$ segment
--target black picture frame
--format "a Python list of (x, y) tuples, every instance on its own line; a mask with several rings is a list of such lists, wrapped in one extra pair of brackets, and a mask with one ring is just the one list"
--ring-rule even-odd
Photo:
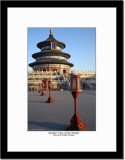
[[(100, 158), (107, 159), (118, 159), (123, 158), (123, 1), (69, 1), (64, 1), (60, 2), (54, 1), (56, 2), (50, 1), (51, 2), (45, 1), (13, 1), (14, 2), (8, 1), (2, 1), (1, 4), (1, 90), (2, 88), (1, 97), (1, 130), (1, 158), (8, 159), (6, 158), (12, 159), (16, 158), (39, 159), (67, 159), (95, 159)], [(117, 110), (117, 120), (116, 125), (117, 129), (116, 134), (117, 138), (116, 143), (117, 147), (117, 151), (115, 152), (57, 152), (44, 152), (8, 152), (7, 149), (8, 145), (7, 128), (7, 98), (8, 100), (7, 90), (8, 86), (7, 85), (7, 77), (8, 79), (7, 70), (7, 47), (8, 43), (7, 38), (7, 8), (9, 7), (84, 7), (101, 7), (115, 7), (117, 11), (116, 14), (116, 31), (117, 43), (116, 47), (117, 53), (116, 57), (117, 55), (116, 61), (117, 59), (116, 78), (117, 85), (116, 88), (116, 92), (117, 100), (116, 98)]]

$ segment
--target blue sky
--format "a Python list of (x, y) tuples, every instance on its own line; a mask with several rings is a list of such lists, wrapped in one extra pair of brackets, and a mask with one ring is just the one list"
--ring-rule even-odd
[[(53, 35), (55, 39), (62, 42), (66, 44), (66, 49), (65, 47), (62, 51), (70, 54), (72, 56), (67, 60), (70, 62), (74, 64), (74, 65), (71, 69), (71, 70), (88, 71), (96, 71), (96, 28), (52, 28), (53, 32)], [(28, 28), (28, 64), (33, 62), (36, 60), (32, 58), (32, 54), (38, 52), (40, 52), (40, 49), (36, 46), (38, 42), (46, 40), (49, 36), (50, 31), (49, 33), (50, 28)], [(33, 69), (30, 67), (28, 67), (28, 70), (30, 71)]]

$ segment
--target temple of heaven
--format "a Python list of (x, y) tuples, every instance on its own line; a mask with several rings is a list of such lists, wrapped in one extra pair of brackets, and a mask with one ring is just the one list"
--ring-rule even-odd
[(37, 53), (34, 53), (32, 56), (36, 61), (32, 63), (29, 64), (29, 66), (33, 68), (34, 71), (52, 71), (58, 71), (63, 74), (67, 73), (68, 75), (70, 72), (70, 67), (74, 67), (72, 66), (74, 65), (66, 60), (70, 58), (70, 54), (61, 51), (67, 46), (64, 43), (59, 41), (54, 38), (52, 29), (50, 29), (50, 34), (48, 38), (44, 41), (39, 42), (37, 45), (37, 46), (41, 51)]

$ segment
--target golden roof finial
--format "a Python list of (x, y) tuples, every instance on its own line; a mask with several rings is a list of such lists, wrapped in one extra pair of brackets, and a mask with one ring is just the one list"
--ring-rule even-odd
[(53, 32), (52, 28), (51, 30), (50, 28), (50, 34), (54, 33)]

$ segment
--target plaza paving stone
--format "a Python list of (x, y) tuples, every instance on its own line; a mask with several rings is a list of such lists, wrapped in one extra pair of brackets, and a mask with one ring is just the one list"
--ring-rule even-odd
[[(41, 97), (39, 92), (28, 92), (28, 131), (65, 131), (65, 127), (70, 124), (71, 119), (74, 114), (74, 100), (70, 91), (52, 91), (52, 96), (54, 100), (54, 103), (46, 103), (47, 100), (49, 95), (48, 91), (45, 91), (46, 95)], [(87, 128), (83, 131), (96, 131), (96, 91), (88, 91), (84, 90), (86, 91), (81, 92), (78, 98), (78, 113), (80, 116), (82, 120), (87, 126)]]

